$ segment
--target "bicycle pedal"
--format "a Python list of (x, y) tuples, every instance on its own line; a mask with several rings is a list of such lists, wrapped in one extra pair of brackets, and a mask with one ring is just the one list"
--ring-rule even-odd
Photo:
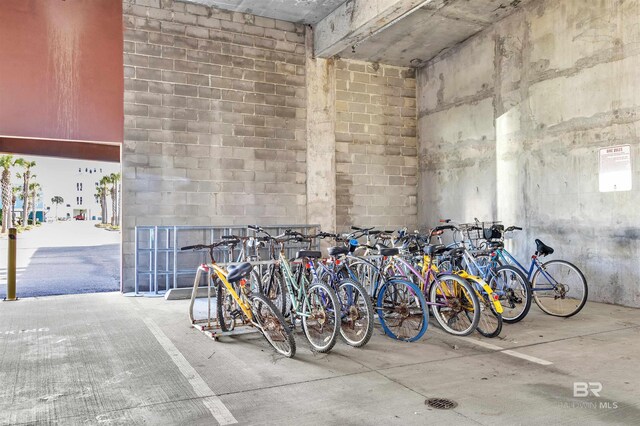
[(242, 316), (242, 311), (240, 309), (236, 309), (232, 311), (231, 310), (230, 314), (232, 318), (236, 319)]

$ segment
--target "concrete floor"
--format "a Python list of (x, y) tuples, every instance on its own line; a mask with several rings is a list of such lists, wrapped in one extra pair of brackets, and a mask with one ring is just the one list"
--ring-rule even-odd
[[(95, 227), (96, 221), (70, 221), (46, 223), (18, 235), (17, 246), (17, 294), (18, 298), (37, 296), (101, 292), (120, 290), (120, 233)], [(6, 296), (7, 273), (7, 236), (0, 238), (0, 300)]]
[[(301, 333), (297, 335), (298, 353), (295, 359), (285, 359), (275, 354), (263, 338), (254, 333), (215, 342), (190, 327), (187, 317), (187, 301), (124, 297), (116, 293), (94, 294), (25, 299), (0, 305), (0, 424), (209, 424), (237, 422), (241, 424), (436, 424), (638, 424), (640, 420), (640, 365), (640, 310), (590, 302), (578, 316), (567, 320), (545, 316), (535, 306), (523, 323), (506, 325), (500, 338), (491, 340), (478, 337), (457, 338), (444, 334), (432, 323), (423, 340), (409, 345), (384, 337), (378, 326), (371, 341), (364, 349), (353, 349), (340, 342), (330, 354), (312, 354)], [(573, 382), (601, 382), (600, 397), (573, 398)], [(459, 405), (450, 411), (430, 409), (424, 402), (431, 397), (452, 398)]]

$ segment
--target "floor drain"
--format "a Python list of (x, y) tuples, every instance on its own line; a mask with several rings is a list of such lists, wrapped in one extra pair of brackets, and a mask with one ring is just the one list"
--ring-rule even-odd
[(425, 404), (433, 408), (438, 409), (446, 410), (455, 408), (458, 404), (454, 401), (449, 399), (441, 398), (430, 398), (425, 401)]

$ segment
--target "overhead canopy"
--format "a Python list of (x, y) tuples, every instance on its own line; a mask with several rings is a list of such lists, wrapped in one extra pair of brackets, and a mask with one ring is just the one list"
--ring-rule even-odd
[[(0, 120), (0, 149), (14, 153), (64, 156), (73, 158), (100, 157), (91, 159), (113, 159), (123, 139), (123, 61), (122, 2), (109, 0), (76, 0), (62, 1), (40, 0), (3, 0), (0, 10)], [(92, 147), (96, 142), (113, 144), (112, 148)], [(80, 146), (89, 141), (90, 147)]]

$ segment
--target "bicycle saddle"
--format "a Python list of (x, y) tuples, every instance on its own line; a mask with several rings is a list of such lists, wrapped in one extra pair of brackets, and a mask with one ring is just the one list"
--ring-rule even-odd
[(491, 241), (493, 242), (489, 242), (488, 247), (492, 249), (500, 249), (504, 248), (504, 243), (500, 241)]
[(349, 248), (344, 246), (337, 246), (333, 247), (328, 247), (328, 252), (329, 256), (336, 256), (343, 255), (349, 253)]
[(536, 246), (537, 246), (536, 250), (539, 255), (541, 256), (545, 256), (553, 253), (554, 249), (544, 244), (541, 240), (537, 239), (535, 239)]
[(453, 259), (454, 259), (462, 257), (463, 254), (465, 250), (463, 247), (458, 247), (456, 248), (448, 249), (448, 253), (447, 251), (446, 255)]
[(424, 247), (424, 253), (430, 256), (437, 255), (443, 253), (447, 250), (445, 246), (446, 245), (439, 244), (437, 245), (428, 245)]
[(320, 258), (322, 255), (320, 251), (306, 250), (301, 250), (296, 253), (296, 258)]
[(227, 268), (228, 272), (227, 280), (231, 283), (238, 281), (246, 277), (250, 272), (253, 268), (249, 262), (245, 262), (238, 265), (232, 265)]
[(385, 256), (394, 256), (399, 254), (399, 249), (397, 248), (379, 248), (379, 251), (380, 255)]

